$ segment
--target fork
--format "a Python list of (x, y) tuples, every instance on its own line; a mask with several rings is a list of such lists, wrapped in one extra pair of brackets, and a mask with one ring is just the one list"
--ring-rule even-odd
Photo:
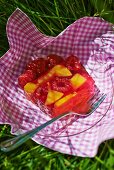
[[(35, 135), (37, 133), (43, 129), (47, 126), (59, 119), (65, 116), (70, 114), (72, 112), (67, 112), (65, 113), (64, 113), (58, 116), (53, 118), (45, 123), (27, 132), (19, 135), (10, 139), (6, 140), (2, 142), (1, 141), (0, 148), (1, 150), (5, 152), (7, 152), (11, 151), (15, 149), (24, 143), (29, 139)], [(91, 109), (88, 113), (84, 115), (83, 113), (83, 115), (76, 113), (75, 114), (81, 117), (86, 117), (93, 113), (99, 106), (104, 100), (106, 98), (106, 94), (100, 94), (100, 96), (98, 91), (89, 102), (91, 102)]]

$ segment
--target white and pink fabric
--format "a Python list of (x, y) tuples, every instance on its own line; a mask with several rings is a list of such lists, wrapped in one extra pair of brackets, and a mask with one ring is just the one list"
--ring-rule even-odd
[(97, 17), (85, 17), (75, 21), (56, 37), (48, 36), (41, 33), (32, 22), (25, 13), (23, 13), (20, 9), (16, 9), (10, 17), (7, 23), (7, 35), (10, 48), (0, 59), (0, 124), (7, 124), (11, 125), (11, 133), (16, 135), (23, 133), (40, 125), (50, 119), (50, 117), (44, 113), (35, 105), (26, 99), (23, 90), (19, 88), (17, 78), (23, 71), (26, 65), (31, 59), (35, 59), (39, 57), (44, 57), (49, 54), (54, 53), (66, 57), (72, 54), (78, 56), (84, 66), (91, 76), (92, 76), (101, 92), (107, 94), (107, 97), (97, 110), (92, 114), (85, 118), (78, 118), (74, 115), (65, 119), (63, 118), (50, 125), (37, 134), (32, 139), (37, 143), (56, 151), (67, 154), (84, 157), (94, 157), (97, 153), (99, 145), (106, 140), (114, 138), (114, 36), (113, 25), (102, 19)]

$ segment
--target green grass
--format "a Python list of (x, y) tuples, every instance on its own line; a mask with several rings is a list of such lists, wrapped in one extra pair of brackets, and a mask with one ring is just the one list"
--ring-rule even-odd
[[(114, 23), (114, 4), (113, 0), (44, 0), (46, 1), (40, 0), (0, 0), (0, 57), (8, 50), (8, 43), (5, 30), (6, 24), (8, 18), (14, 10), (18, 7), (24, 11), (31, 19), (36, 26), (37, 26), (40, 31), (48, 35), (55, 36), (57, 35), (69, 25), (79, 18), (86, 16), (99, 16), (110, 22)], [(110, 140), (101, 144), (99, 148), (97, 156), (94, 158), (83, 158), (71, 156), (55, 152), (40, 145), (37, 145), (34, 141), (29, 140), (21, 147), (17, 149), (10, 153), (4, 153), (0, 151), (0, 169), (3, 170), (34, 170), (87, 170), (114, 170), (114, 140)], [(0, 125), (0, 142), (11, 137), (10, 131), (10, 127), (7, 125)]]

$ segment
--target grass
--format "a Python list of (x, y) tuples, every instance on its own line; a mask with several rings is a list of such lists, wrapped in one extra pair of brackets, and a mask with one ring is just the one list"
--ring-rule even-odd
[[(6, 24), (8, 18), (14, 10), (18, 7), (26, 13), (31, 19), (36, 26), (37, 26), (40, 31), (48, 35), (55, 36), (57, 35), (69, 25), (79, 18), (86, 16), (99, 16), (110, 22), (114, 23), (114, 5), (113, 0), (71, 0), (44, 0), (46, 1), (40, 0), (0, 0), (0, 57), (8, 50), (8, 43), (5, 30)], [(110, 140), (105, 142), (100, 145), (97, 156), (93, 158), (83, 158), (71, 156), (55, 152), (49, 149), (37, 144), (33, 141), (29, 140), (21, 147), (17, 149), (10, 153), (4, 153), (0, 151), (0, 169), (3, 170), (16, 170), (14, 169), (23, 170), (65, 170), (114, 170), (114, 165), (113, 161), (114, 159), (114, 140)], [(10, 133), (10, 127), (7, 125), (0, 125), (0, 141), (12, 137)]]

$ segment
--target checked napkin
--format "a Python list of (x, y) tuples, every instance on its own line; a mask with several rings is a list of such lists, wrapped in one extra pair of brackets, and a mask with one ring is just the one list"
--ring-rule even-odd
[(67, 119), (63, 118), (50, 125), (37, 134), (32, 138), (35, 142), (51, 149), (66, 154), (84, 157), (94, 157), (97, 153), (99, 145), (104, 141), (109, 139), (114, 138), (114, 33), (112, 24), (98, 17), (85, 17), (75, 21), (56, 37), (48, 36), (44, 35), (38, 30), (25, 13), (23, 13), (20, 9), (16, 9), (8, 20), (6, 28), (7, 35), (10, 48), (0, 59), (0, 124), (7, 124), (11, 125), (11, 133), (17, 135), (23, 133), (40, 125), (50, 119), (50, 117), (42, 112), (39, 108), (25, 98), (24, 91), (19, 88), (17, 78), (24, 70), (26, 65), (31, 59), (35, 59), (39, 57), (43, 57), (53, 53), (66, 57), (72, 54), (77, 55), (86, 69), (93, 78), (100, 91), (108, 95), (107, 97), (97, 110), (92, 114), (85, 118), (77, 118), (74, 114)]

